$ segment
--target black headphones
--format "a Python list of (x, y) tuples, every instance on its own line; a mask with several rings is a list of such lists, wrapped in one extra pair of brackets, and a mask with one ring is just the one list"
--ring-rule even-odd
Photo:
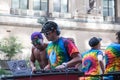
[(60, 35), (60, 30), (58, 25), (56, 25), (58, 24), (52, 21), (47, 21), (43, 26), (41, 33), (42, 32), (48, 31), (52, 31), (56, 30), (57, 35)]
[(57, 35), (60, 35), (60, 29), (58, 27), (56, 30)]

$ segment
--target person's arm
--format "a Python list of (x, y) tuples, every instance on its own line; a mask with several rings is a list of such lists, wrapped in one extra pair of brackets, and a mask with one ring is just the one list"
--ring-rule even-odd
[[(103, 59), (103, 55), (98, 55), (98, 58), (101, 69), (103, 75), (104, 73), (104, 66)], [(101, 80), (103, 80), (103, 77), (101, 77)]]
[(103, 75), (104, 73), (104, 66), (103, 61), (99, 61), (101, 68)]
[(35, 73), (36, 69), (34, 62), (30, 61), (30, 65), (33, 73), (34, 71)]
[(67, 63), (67, 67), (71, 67), (76, 65), (77, 64), (81, 64), (82, 62), (81, 58), (80, 53), (75, 53), (71, 55), (72, 59), (68, 62)]
[(103, 59), (103, 55), (99, 54), (98, 57), (99, 62), (103, 75), (104, 73), (104, 66)]
[(49, 60), (48, 59), (48, 63), (45, 67), (44, 70), (48, 70), (51, 69)]
[(74, 45), (76, 44), (68, 40), (66, 40), (65, 45), (68, 55), (71, 57), (71, 60), (67, 62), (67, 66), (70, 67), (75, 66), (77, 64), (81, 64), (82, 60), (81, 54), (80, 54), (78, 49), (76, 45)]
[(35, 63), (34, 50), (35, 48), (33, 46), (31, 52), (32, 52), (30, 58), (30, 65), (33, 73), (34, 72), (36, 71)]
[(60, 65), (56, 67), (56, 69), (67, 68), (68, 67), (72, 67), (76, 65), (77, 64), (81, 64), (82, 63), (81, 60), (82, 62), (80, 55), (78, 53), (74, 53), (72, 56), (73, 58), (69, 61)]
[(71, 58), (71, 60), (56, 67), (57, 69), (61, 68), (72, 67), (76, 65), (77, 64), (82, 62), (81, 56), (79, 52), (77, 47), (76, 46), (72, 41), (68, 40), (67, 40), (64, 42), (65, 44), (64, 43), (66, 50), (68, 54)]

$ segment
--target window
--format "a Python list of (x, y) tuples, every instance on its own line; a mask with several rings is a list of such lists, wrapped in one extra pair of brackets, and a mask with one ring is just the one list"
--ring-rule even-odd
[(15, 9), (28, 9), (28, 0), (12, 0), (12, 8)]
[(40, 10), (40, 0), (34, 0), (33, 9), (36, 10)]
[(114, 0), (103, 0), (103, 16), (114, 16)]
[(41, 10), (46, 11), (47, 11), (47, 2), (48, 4), (47, 0), (41, 0)]
[(54, 0), (54, 11), (57, 12), (66, 12), (64, 13), (68, 12), (68, 0)]
[(48, 3), (47, 5), (48, 1), (49, 0), (34, 0), (33, 7), (34, 10), (38, 10), (47, 11)]

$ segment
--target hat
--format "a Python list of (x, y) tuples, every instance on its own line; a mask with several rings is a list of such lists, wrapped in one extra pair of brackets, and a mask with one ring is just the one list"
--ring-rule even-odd
[(89, 45), (92, 47), (97, 46), (95, 45), (99, 45), (97, 44), (103, 39), (99, 38), (93, 37), (89, 40)]
[(47, 21), (43, 26), (43, 27), (41, 31), (41, 33), (44, 33), (48, 31), (58, 30), (59, 29), (57, 23), (56, 23), (52, 21)]
[(31, 40), (33, 40), (37, 35), (39, 39), (43, 39), (43, 37), (41, 33), (39, 32), (35, 32), (31, 34)]

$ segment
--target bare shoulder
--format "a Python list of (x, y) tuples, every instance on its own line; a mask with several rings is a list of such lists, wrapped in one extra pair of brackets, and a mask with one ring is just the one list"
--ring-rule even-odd
[(49, 43), (44, 43), (44, 47), (47, 48), (48, 44)]
[(32, 53), (35, 54), (39, 53), (39, 50), (35, 47), (33, 45), (32, 49)]

